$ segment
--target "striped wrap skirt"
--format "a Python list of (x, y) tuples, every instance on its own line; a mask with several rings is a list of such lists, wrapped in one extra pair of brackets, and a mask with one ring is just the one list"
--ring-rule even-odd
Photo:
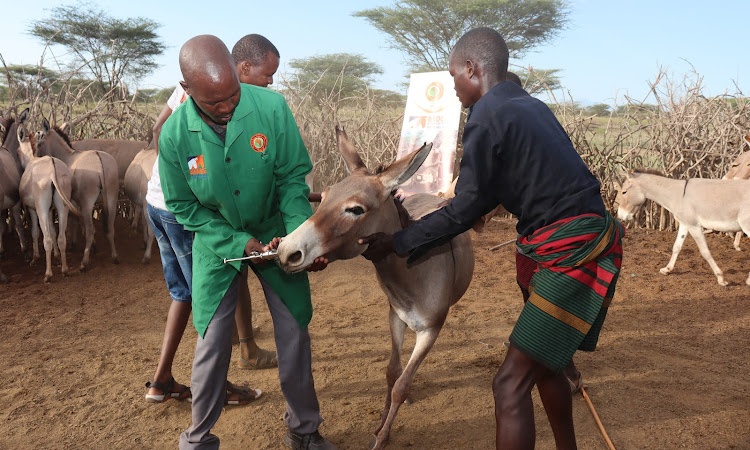
[(622, 238), (625, 232), (621, 224), (607, 212), (604, 217), (594, 214), (586, 214), (561, 220), (540, 229), (528, 236), (520, 236), (516, 243), (519, 255), (534, 260), (538, 268), (531, 277), (528, 288), (530, 296), (524, 306), (510, 337), (510, 342), (523, 353), (557, 373), (566, 367), (576, 350), (593, 351), (596, 347), (599, 335), (614, 293), (622, 262)]

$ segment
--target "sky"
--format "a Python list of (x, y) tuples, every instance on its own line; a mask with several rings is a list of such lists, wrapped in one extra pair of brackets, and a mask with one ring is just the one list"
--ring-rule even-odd
[[(625, 94), (636, 100), (648, 100), (649, 85), (662, 70), (677, 84), (700, 77), (705, 96), (750, 94), (750, 58), (746, 57), (747, 50), (745, 26), (750, 13), (750, 2), (746, 0), (706, 2), (663, 0), (571, 0), (569, 22), (554, 40), (529, 52), (520, 59), (511, 59), (511, 66), (556, 69), (563, 89), (555, 93), (556, 98), (575, 101), (585, 105), (594, 103), (621, 104)], [(408, 77), (402, 53), (389, 47), (386, 36), (363, 19), (352, 17), (353, 11), (396, 4), (394, 0), (327, 1), (289, 0), (282, 2), (239, 1), (232, 11), (212, 2), (183, 0), (179, 11), (174, 10), (174, 2), (143, 0), (115, 1), (100, 0), (91, 2), (116, 18), (148, 17), (162, 25), (157, 31), (168, 48), (156, 61), (159, 68), (139, 83), (140, 88), (172, 88), (181, 78), (177, 62), (180, 45), (196, 34), (213, 34), (221, 38), (230, 49), (239, 38), (249, 33), (259, 33), (270, 39), (281, 52), (280, 74), (289, 73), (288, 61), (332, 53), (358, 53), (383, 67), (384, 73), (375, 79), (375, 87), (405, 94)], [(49, 17), (57, 5), (76, 3), (57, 0), (36, 0), (31, 9), (23, 2), (11, 2), (3, 7), (3, 24), (0, 28), (0, 53), (7, 64), (38, 64), (43, 54), (47, 66), (56, 58), (65, 59), (65, 49), (56, 46), (44, 53), (43, 43), (27, 33), (32, 21)]]

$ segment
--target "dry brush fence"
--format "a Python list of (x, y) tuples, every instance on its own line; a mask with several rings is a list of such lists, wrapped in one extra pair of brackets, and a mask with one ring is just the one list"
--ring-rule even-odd
[[(608, 208), (614, 211), (616, 204), (615, 181), (620, 181), (622, 170), (643, 167), (658, 169), (670, 177), (683, 179), (689, 177), (720, 178), (743, 149), (743, 134), (750, 134), (750, 102), (740, 94), (709, 97), (703, 95), (702, 79), (696, 74), (676, 83), (661, 71), (651, 85), (650, 103), (625, 97), (625, 103), (607, 118), (587, 115), (570, 100), (558, 101), (550, 90), (557, 115), (579, 153), (602, 184), (602, 193)], [(364, 161), (372, 169), (395, 158), (403, 117), (403, 105), (383, 100), (374, 92), (368, 91), (344, 98), (339, 91), (321, 95), (287, 85), (283, 92), (295, 116), (313, 161), (314, 190), (319, 190), (340, 180), (348, 173), (336, 147), (334, 126), (343, 125), (359, 150)], [(28, 105), (32, 111), (32, 120), (40, 120), (42, 115), (55, 124), (73, 123), (73, 139), (106, 137), (127, 139), (150, 140), (154, 120), (163, 105), (154, 103), (144, 104), (122, 90), (97, 94), (96, 83), (83, 83), (70, 77), (45, 84), (36, 79), (12, 90), (10, 103), (0, 114), (16, 113)], [(660, 207), (649, 202), (635, 222), (640, 226), (661, 229), (675, 227), (674, 218)], [(457, 160), (463, 152), (459, 145)]]
[[(695, 74), (685, 78), (679, 83), (675, 82), (662, 70), (651, 85), (651, 104), (626, 97), (626, 104), (616, 109), (618, 114), (603, 118), (587, 116), (569, 106), (569, 101), (558, 104), (558, 116), (583, 159), (602, 183), (602, 189), (607, 207), (614, 211), (617, 192), (613, 182), (621, 180), (623, 169), (655, 168), (669, 177), (678, 179), (695, 178), (721, 178), (744, 149), (742, 136), (750, 133), (750, 102), (740, 94), (709, 97), (703, 95), (702, 78)], [(659, 229), (676, 228), (674, 219), (668, 211), (649, 201), (636, 221), (637, 225)]]

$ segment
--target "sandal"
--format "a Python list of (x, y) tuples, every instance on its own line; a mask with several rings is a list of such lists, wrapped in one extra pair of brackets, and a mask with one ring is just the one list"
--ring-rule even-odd
[(580, 371), (577, 371), (577, 382), (573, 382), (571, 379), (566, 376), (566, 380), (568, 381), (570, 387), (571, 395), (576, 393), (580, 391), (582, 389), (583, 385), (582, 379), (582, 375)]
[(178, 391), (175, 391), (175, 381), (173, 377), (168, 382), (164, 383), (153, 381), (147, 382), (145, 385), (147, 389), (153, 388), (161, 390), (163, 394), (146, 394), (145, 397), (146, 401), (152, 403), (161, 403), (171, 398), (173, 399), (180, 400), (189, 399), (191, 395), (190, 387), (182, 385)]
[(258, 348), (258, 352), (257, 357), (249, 361), (240, 356), (237, 365), (241, 368), (246, 369), (257, 370), (273, 368), (278, 366), (277, 356), (275, 351), (266, 350)]
[[(233, 405), (246, 405), (256, 400), (262, 396), (262, 391), (259, 389), (250, 389), (246, 383), (241, 386), (238, 386), (233, 384), (227, 380), (227, 394), (225, 395), (224, 406)], [(236, 400), (230, 400), (229, 398), (236, 394)]]

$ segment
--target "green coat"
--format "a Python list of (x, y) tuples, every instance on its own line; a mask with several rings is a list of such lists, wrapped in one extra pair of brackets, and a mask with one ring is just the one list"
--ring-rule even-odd
[[(222, 259), (243, 257), (247, 241), (254, 237), (265, 243), (278, 236), (285, 236), (299, 226), (312, 214), (305, 177), (313, 167), (293, 116), (282, 95), (268, 89), (242, 84), (240, 100), (227, 127), (225, 145), (201, 118), (192, 99), (188, 99), (182, 107), (176, 109), (163, 125), (159, 140), (159, 171), (167, 207), (188, 230), (194, 231), (192, 293), (194, 326), (202, 337), (208, 325), (231, 282), (246, 263), (235, 262), (224, 264)], [(258, 271), (280, 297), (302, 328), (306, 328), (312, 316), (309, 281), (306, 273), (286, 274), (276, 264), (268, 263)]]

